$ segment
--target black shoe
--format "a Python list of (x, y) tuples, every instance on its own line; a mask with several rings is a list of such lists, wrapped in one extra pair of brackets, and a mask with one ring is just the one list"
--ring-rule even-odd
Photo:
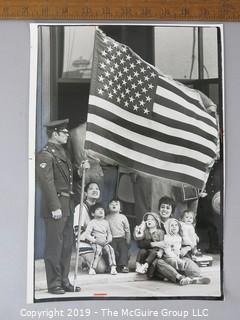
[(62, 286), (65, 291), (68, 292), (80, 292), (81, 290), (81, 288), (77, 286), (76, 286), (74, 291), (74, 286), (73, 285), (69, 283), (68, 285), (64, 285)]
[(48, 289), (48, 292), (52, 294), (64, 294), (65, 292), (65, 291), (62, 287), (58, 286), (56, 287), (55, 287)]
[(124, 266), (123, 266), (119, 268), (119, 272), (122, 273), (128, 273), (129, 271), (128, 267)]

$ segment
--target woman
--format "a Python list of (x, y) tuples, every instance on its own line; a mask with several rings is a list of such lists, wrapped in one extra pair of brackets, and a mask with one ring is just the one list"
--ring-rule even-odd
[[(92, 248), (88, 241), (86, 241), (85, 236), (85, 231), (89, 221), (93, 218), (90, 213), (90, 208), (99, 200), (100, 196), (100, 190), (99, 185), (95, 182), (89, 182), (84, 189), (85, 194), (85, 198), (83, 202), (83, 208), (80, 221), (81, 225), (81, 229), (79, 249), (79, 253), (90, 268), (94, 253)], [(75, 209), (74, 220), (74, 232), (77, 240), (78, 231), (79, 227), (79, 209), (80, 205), (77, 205)], [(101, 256), (96, 271), (98, 273), (104, 273), (106, 270), (106, 265), (104, 260)]]

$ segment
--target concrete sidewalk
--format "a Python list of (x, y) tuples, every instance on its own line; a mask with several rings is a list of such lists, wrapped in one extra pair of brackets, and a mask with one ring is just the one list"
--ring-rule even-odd
[[(205, 276), (210, 277), (211, 281), (210, 285), (191, 285), (182, 287), (176, 284), (166, 281), (148, 280), (146, 275), (139, 275), (134, 272), (130, 272), (126, 274), (120, 273), (114, 276), (109, 274), (88, 275), (87, 271), (79, 271), (77, 279), (77, 285), (81, 286), (81, 292), (75, 293), (66, 293), (60, 296), (52, 295), (47, 292), (46, 278), (44, 264), (43, 260), (35, 260), (35, 299), (39, 300), (46, 299), (67, 298), (76, 299), (80, 299), (84, 297), (94, 298), (111, 297), (119, 297), (123, 298), (132, 297), (157, 297), (161, 298), (168, 297), (212, 297), (217, 298), (221, 296), (221, 280), (220, 259), (219, 255), (213, 255), (213, 265), (209, 267), (201, 267), (202, 275)], [(75, 260), (74, 255), (71, 262), (71, 271), (69, 277), (73, 284)]]

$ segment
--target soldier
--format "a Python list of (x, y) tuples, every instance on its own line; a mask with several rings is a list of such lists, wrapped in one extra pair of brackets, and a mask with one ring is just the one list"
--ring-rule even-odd
[[(70, 267), (70, 263), (73, 244), (73, 219), (74, 205), (72, 196), (73, 192), (72, 188), (73, 184), (73, 170), (69, 155), (63, 146), (67, 143), (69, 137), (69, 133), (67, 129), (68, 119), (49, 122), (44, 126), (47, 128), (48, 142), (44, 148), (37, 154), (37, 171), (41, 187), (47, 208), (43, 212), (43, 216), (45, 223), (46, 235), (45, 252), (44, 257), (47, 281), (48, 292), (54, 294), (63, 294), (66, 292), (73, 292), (75, 287), (69, 282), (68, 276)], [(75, 291), (80, 291), (80, 287), (76, 287)]]

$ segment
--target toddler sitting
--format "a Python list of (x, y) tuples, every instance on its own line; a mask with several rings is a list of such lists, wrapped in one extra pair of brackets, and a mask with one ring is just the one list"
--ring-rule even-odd
[(146, 212), (143, 217), (143, 221), (140, 225), (135, 227), (134, 233), (134, 237), (137, 242), (138, 246), (140, 249), (137, 255), (136, 262), (136, 272), (141, 274), (145, 274), (153, 261), (157, 256), (157, 252), (158, 254), (159, 258), (163, 252), (163, 250), (156, 247), (151, 247), (151, 242), (158, 242), (163, 240), (164, 236), (164, 231), (160, 227), (160, 222), (159, 217), (156, 213), (152, 212)]
[(113, 276), (117, 274), (116, 268), (116, 264), (114, 251), (110, 244), (109, 244), (112, 240), (112, 235), (110, 229), (109, 223), (104, 219), (105, 213), (104, 207), (100, 202), (91, 207), (91, 211), (94, 218), (88, 224), (85, 233), (85, 239), (90, 242), (94, 252), (94, 256), (90, 266), (89, 273), (91, 275), (96, 274), (96, 269), (103, 250), (105, 251), (108, 257), (109, 265), (111, 268), (110, 272)]

